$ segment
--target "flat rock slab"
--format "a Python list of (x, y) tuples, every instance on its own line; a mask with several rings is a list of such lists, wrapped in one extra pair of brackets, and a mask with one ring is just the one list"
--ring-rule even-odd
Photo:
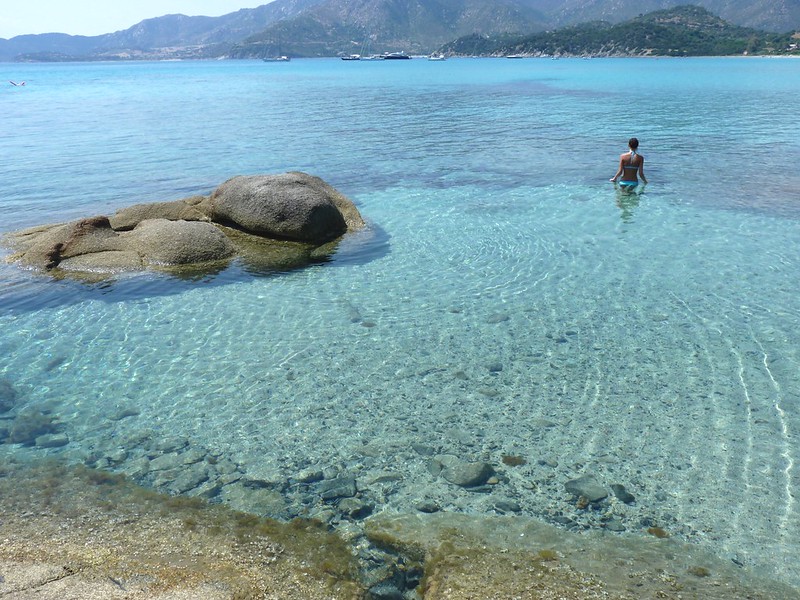
[(0, 524), (0, 598), (14, 600), (234, 600), (238, 598), (268, 598), (279, 600), (351, 600), (362, 597), (362, 586), (351, 577), (356, 571), (352, 552), (337, 536), (317, 526), (299, 527), (233, 511), (223, 506), (207, 504), (200, 500), (158, 495), (110, 474), (51, 463), (4, 463), (0, 486), (2, 513)]
[(7, 597), (16, 600), (222, 600), (231, 600), (232, 594), (211, 585), (188, 586), (167, 591), (159, 591), (155, 581), (151, 578), (149, 584), (144, 582), (129, 582), (96, 574), (91, 571), (75, 572), (68, 568), (60, 565), (0, 560), (0, 571), (4, 580), (0, 583), (0, 597)]

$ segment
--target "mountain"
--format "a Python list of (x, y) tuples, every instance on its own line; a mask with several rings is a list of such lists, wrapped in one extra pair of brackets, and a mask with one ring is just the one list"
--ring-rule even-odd
[[(530, 0), (531, 6), (543, 13), (555, 27), (560, 27), (594, 21), (605, 21), (613, 24), (623, 22), (644, 14), (676, 7), (687, 4), (687, 0)], [(785, 33), (800, 28), (800, 0), (693, 0), (692, 3), (706, 9), (732, 24), (773, 32)]]
[(251, 35), (279, 21), (296, 17), (319, 3), (322, 0), (279, 0), (253, 9), (244, 9), (218, 17), (171, 15), (146, 20), (126, 30), (104, 36), (106, 42), (110, 47), (123, 48), (134, 47), (151, 48), (181, 45), (200, 45), (229, 44)]
[(697, 6), (680, 6), (675, 8), (646, 14), (619, 24), (597, 21), (512, 39), (468, 36), (445, 46), (439, 50), (451, 54), (558, 56), (690, 56), (760, 54), (798, 54), (798, 35), (776, 34), (734, 25)]
[(469, 33), (513, 32), (518, 33), (543, 30), (549, 23), (540, 12), (530, 6), (528, 0), (325, 0), (297, 17), (276, 23), (262, 32), (244, 40), (231, 50), (231, 56), (240, 58), (276, 55), (278, 46), (282, 43), (282, 52), (298, 56), (326, 56), (356, 53), (380, 53), (386, 51), (403, 51), (411, 53), (426, 53), (446, 42)]
[(145, 20), (125, 30), (98, 36), (72, 36), (59, 33), (17, 36), (8, 40), (0, 38), (0, 61), (21, 60), (95, 60), (127, 58), (201, 58), (222, 55), (235, 43), (268, 27), (272, 24), (284, 19), (292, 19), (322, 1), (320, 0), (275, 0), (274, 2), (251, 9), (244, 9), (218, 17), (170, 15)]
[[(125, 30), (98, 36), (71, 36), (63, 34), (23, 35), (8, 40), (0, 39), (0, 61), (19, 60), (89, 60), (232, 57), (265, 57), (280, 53), (296, 56), (314, 56), (403, 50), (412, 53), (427, 53), (457, 38), (472, 35), (474, 44), (483, 44), (488, 36), (496, 43), (500, 38), (547, 31), (588, 22), (601, 22), (611, 26), (624, 23), (650, 12), (675, 8), (682, 0), (276, 0), (259, 8), (241, 10), (218, 17), (194, 17), (170, 15), (145, 20)], [(697, 4), (738, 26), (781, 32), (800, 29), (800, 0), (694, 0)]]

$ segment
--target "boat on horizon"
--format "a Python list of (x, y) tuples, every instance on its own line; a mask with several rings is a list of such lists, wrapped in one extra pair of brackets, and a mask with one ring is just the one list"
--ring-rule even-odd
[(404, 52), (387, 52), (382, 55), (382, 59), (387, 60), (407, 60), (412, 58), (410, 56)]
[(265, 62), (288, 62), (291, 60), (289, 56), (284, 55), (280, 55), (282, 56), (271, 57), (267, 57), (261, 58)]

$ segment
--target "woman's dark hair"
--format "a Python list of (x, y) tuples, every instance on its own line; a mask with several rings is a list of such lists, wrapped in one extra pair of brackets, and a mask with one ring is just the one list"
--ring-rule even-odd
[(639, 142), (637, 138), (634, 137), (629, 140), (628, 144), (631, 149), (635, 150), (638, 148)]

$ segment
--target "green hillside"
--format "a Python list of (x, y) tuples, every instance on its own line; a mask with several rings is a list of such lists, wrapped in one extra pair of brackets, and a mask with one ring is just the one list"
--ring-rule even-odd
[(474, 35), (459, 39), (443, 47), (441, 51), (458, 55), (507, 55), (552, 56), (703, 56), (800, 54), (798, 34), (776, 34), (733, 25), (697, 6), (681, 6), (671, 9), (658, 11), (615, 25), (604, 22), (593, 22), (512, 39), (506, 36), (493, 38)]
[[(461, 55), (580, 55), (601, 56), (787, 54), (797, 54), (798, 34), (776, 33), (784, 25), (800, 30), (800, 0), (693, 0), (704, 7), (674, 6), (677, 0), (276, 0), (257, 8), (241, 10), (218, 17), (190, 17), (175, 14), (148, 19), (125, 30), (98, 36), (72, 36), (58, 33), (17, 36), (9, 40), (0, 39), (0, 61), (147, 60), (213, 58), (259, 58), (284, 54), (294, 57), (335, 56), (345, 54), (375, 54), (394, 51), (423, 54), (438, 50)], [(725, 21), (707, 10), (727, 16)], [(769, 30), (755, 30), (754, 24)], [(641, 16), (622, 22), (631, 15)]]

